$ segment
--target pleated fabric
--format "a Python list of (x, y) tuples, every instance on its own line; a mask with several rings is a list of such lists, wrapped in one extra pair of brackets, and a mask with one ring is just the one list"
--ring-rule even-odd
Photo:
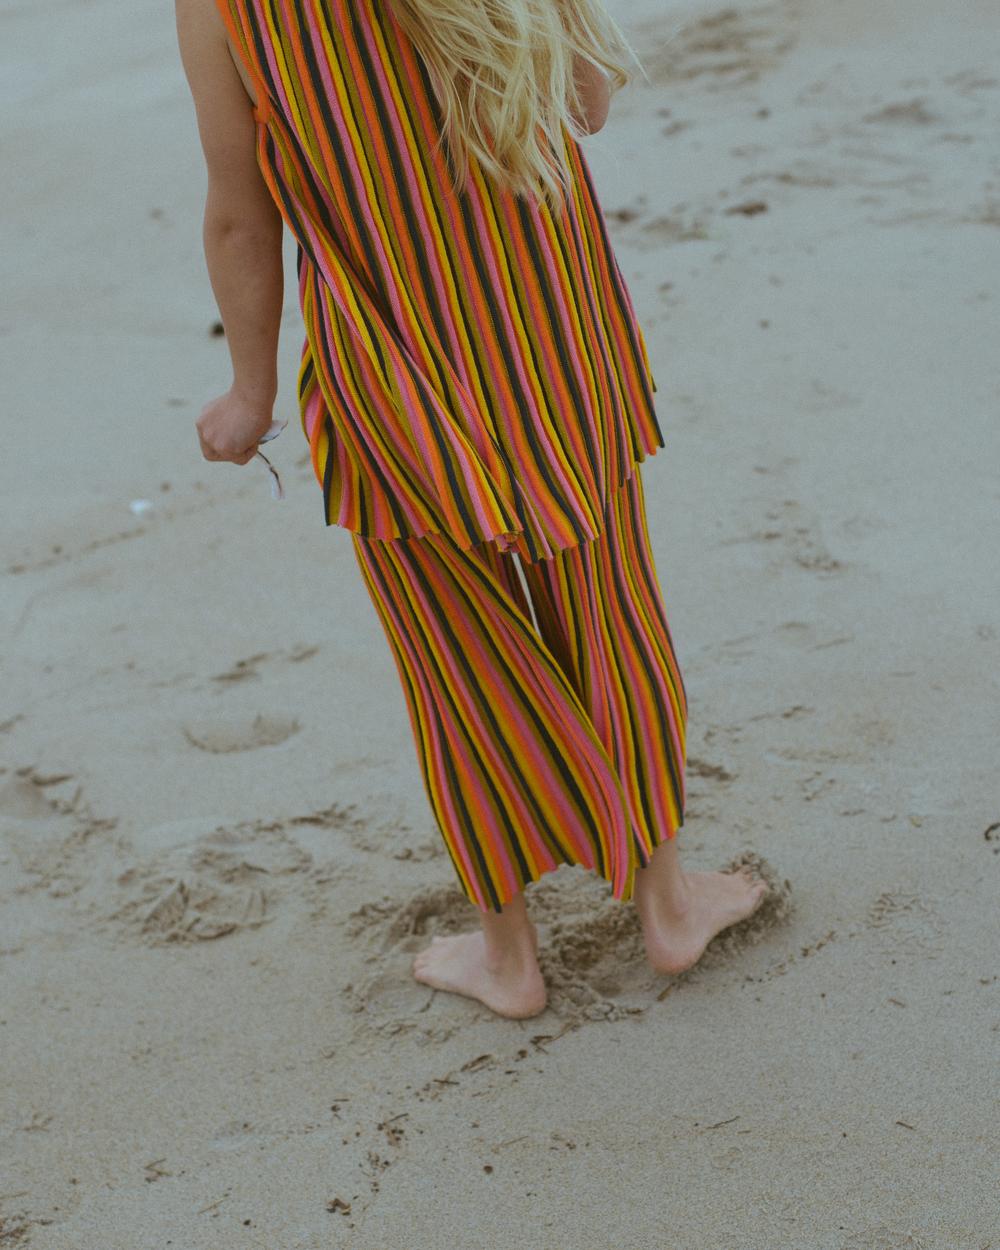
[(468, 550), (442, 535), (385, 541), (352, 535), (356, 558), (396, 661), (429, 803), (465, 896), (481, 910), (498, 910), (529, 883), (567, 862), (591, 869), (609, 882), (614, 898), (632, 898), (635, 870), (684, 823), (687, 699), (651, 551), (639, 468), (609, 497), (601, 535), (538, 563), (520, 563), (530, 600), (518, 575), (518, 554), (487, 543)]
[(496, 189), (473, 160), (470, 187), (456, 196), (440, 141), (442, 115), (425, 66), (386, 0), (217, 0), (235, 49), (257, 86), (258, 164), (298, 246), (300, 299), (306, 329), (299, 379), (301, 421), (322, 495), (325, 521), (380, 540), (442, 533), (466, 550), (486, 540), (533, 563), (598, 535), (608, 499), (640, 461), (664, 444), (652, 401), (656, 389), (641, 328), (612, 246), (581, 146), (563, 129), (573, 189), (555, 213), (541, 201)]

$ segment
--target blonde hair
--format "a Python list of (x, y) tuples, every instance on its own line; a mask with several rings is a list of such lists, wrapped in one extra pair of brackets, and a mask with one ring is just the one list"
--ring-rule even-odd
[(560, 203), (570, 183), (562, 126), (577, 140), (585, 134), (573, 114), (585, 112), (574, 74), (577, 56), (607, 72), (612, 92), (633, 81), (632, 63), (645, 75), (634, 49), (601, 0), (390, 0), (397, 19), (426, 64), (444, 120), (438, 147), (445, 146), (456, 193), (466, 189), (471, 161), (477, 161), (486, 175), (515, 193), (541, 197), (552, 207)]

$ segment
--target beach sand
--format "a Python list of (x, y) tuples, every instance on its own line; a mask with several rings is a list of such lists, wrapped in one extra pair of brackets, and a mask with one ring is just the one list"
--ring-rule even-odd
[(2, 688), (0, 707), (1, 1245), (46, 1250), (430, 1250), (748, 1250), (998, 1250), (1000, 740), (1000, 451), (997, 301), (1000, 294), (1000, 15), (994, 4), (793, 0), (732, 6), (616, 6), (651, 76), (616, 96), (607, 128), (585, 142), (614, 243), (649, 344), (666, 447), (643, 466), (660, 579), (690, 698), (689, 807), (679, 846), (688, 869), (757, 861), (772, 886), (760, 915), (719, 937), (689, 974), (658, 978), (645, 968), (634, 910), (582, 869), (563, 868), (528, 890), (552, 997), (545, 1015), (516, 1023), (412, 981), (408, 963), (430, 936), (473, 924), (428, 811), (397, 673), (343, 530), (327, 528), (293, 399), (300, 324), (290, 266), (279, 411), (290, 426), (271, 446), (288, 498), (271, 500), (266, 469), (203, 462), (193, 426), (202, 404), (228, 385), (228, 361), (201, 253), (202, 161), (168, 5), (19, 1), (0, 14), (5, 185), (0, 334), (5, 440), (0, 465)]

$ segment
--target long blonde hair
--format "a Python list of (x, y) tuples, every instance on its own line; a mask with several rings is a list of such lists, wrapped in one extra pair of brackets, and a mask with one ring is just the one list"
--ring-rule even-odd
[(645, 76), (637, 55), (601, 0), (390, 0), (398, 20), (426, 64), (443, 117), (440, 145), (446, 149), (455, 189), (460, 193), (468, 183), (470, 158), (478, 161), (486, 175), (515, 193), (541, 197), (551, 206), (559, 205), (570, 182), (562, 130), (564, 124), (575, 140), (585, 134), (572, 114), (584, 112), (574, 73), (576, 55), (607, 72), (612, 92), (633, 81), (632, 64)]

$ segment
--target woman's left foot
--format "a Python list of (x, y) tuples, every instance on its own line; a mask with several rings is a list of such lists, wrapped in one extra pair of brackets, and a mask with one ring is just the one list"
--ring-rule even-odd
[(458, 935), (434, 937), (430, 945), (416, 955), (411, 968), (415, 979), (434, 988), (474, 998), (498, 1014), (510, 1018), (526, 1018), (539, 1014), (545, 1009), (547, 1001), (545, 984), (534, 954), (525, 952), (498, 960), (488, 958), (484, 933), (480, 931)]
[(688, 969), (700, 959), (710, 941), (716, 934), (751, 915), (760, 905), (767, 891), (767, 882), (753, 878), (745, 866), (736, 872), (691, 871), (683, 875), (684, 887), (667, 899), (648, 891), (636, 898), (649, 964), (658, 972), (676, 974)]

